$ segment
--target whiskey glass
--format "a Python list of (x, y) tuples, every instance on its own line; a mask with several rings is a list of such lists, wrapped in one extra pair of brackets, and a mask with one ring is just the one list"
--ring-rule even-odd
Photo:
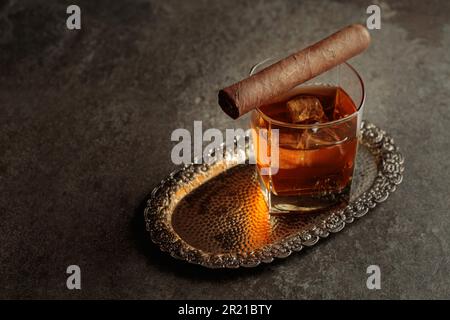
[[(253, 150), (256, 162), (256, 169), (259, 181), (271, 214), (296, 213), (313, 213), (332, 208), (346, 205), (349, 201), (365, 98), (365, 90), (363, 80), (356, 70), (349, 63), (344, 63), (294, 88), (276, 100), (283, 101), (302, 93), (314, 96), (335, 91), (336, 104), (343, 99), (350, 99), (354, 106), (353, 112), (340, 118), (321, 123), (299, 124), (281, 120), (272, 116), (263, 105), (254, 109), (250, 116)], [(273, 64), (277, 59), (267, 59), (251, 68), (250, 76)]]

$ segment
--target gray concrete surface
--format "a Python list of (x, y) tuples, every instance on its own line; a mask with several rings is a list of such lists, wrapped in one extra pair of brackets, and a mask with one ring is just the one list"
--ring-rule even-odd
[[(249, 270), (213, 271), (179, 262), (159, 252), (149, 241), (143, 227), (142, 204), (150, 190), (175, 167), (170, 163), (170, 134), (177, 127), (192, 129), (193, 120), (202, 120), (205, 127), (227, 128), (245, 125), (247, 118), (235, 123), (227, 118), (216, 104), (216, 93), (219, 88), (245, 76), (251, 65), (267, 57), (298, 49), (347, 24), (366, 21), (366, 7), (374, 1), (132, 1), (0, 1), (0, 298), (156, 298), (160, 299), (239, 298), (311, 299), (318, 298), (450, 298), (450, 253), (449, 170), (450, 140), (449, 119), (450, 81), (450, 3), (446, 1), (399, 1), (379, 2), (382, 8), (382, 29), (372, 32), (373, 44), (365, 54), (351, 60), (364, 76), (368, 93), (365, 118), (386, 129), (395, 139), (406, 157), (405, 181), (386, 203), (343, 232), (313, 248), (276, 263)], [(66, 8), (72, 2), (82, 8), (82, 30), (69, 32), (65, 27)], [(81, 265), (82, 273), (82, 291), (66, 290), (66, 267), (71, 264)], [(370, 291), (366, 288), (366, 267), (372, 264), (380, 265), (382, 272), (382, 290)]]

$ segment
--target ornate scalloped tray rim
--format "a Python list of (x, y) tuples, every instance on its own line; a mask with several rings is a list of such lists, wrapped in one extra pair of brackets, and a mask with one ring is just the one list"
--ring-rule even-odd
[[(271, 243), (250, 253), (231, 253), (215, 254), (202, 251), (193, 247), (180, 238), (169, 225), (165, 215), (169, 208), (171, 200), (175, 196), (180, 184), (188, 182), (195, 178), (195, 175), (201, 174), (205, 175), (209, 171), (209, 166), (205, 164), (199, 165), (194, 164), (185, 166), (173, 172), (157, 186), (153, 190), (144, 212), (147, 229), (150, 233), (152, 241), (163, 251), (169, 253), (172, 257), (210, 268), (225, 268), (254, 267), (262, 263), (270, 263), (276, 258), (286, 258), (293, 252), (297, 252), (306, 247), (313, 246), (322, 238), (326, 238), (332, 233), (340, 232), (346, 225), (351, 223), (356, 219), (363, 217), (371, 209), (375, 208), (378, 203), (384, 202), (402, 181), (404, 168), (404, 159), (393, 139), (384, 131), (370, 123), (363, 121), (361, 129), (361, 143), (368, 147), (370, 151), (380, 159), (378, 166), (378, 173), (370, 189), (363, 193), (346, 207), (332, 213), (318, 225), (308, 230), (286, 238), (276, 243)], [(233, 163), (229, 163), (221, 168), (224, 170), (233, 167)]]

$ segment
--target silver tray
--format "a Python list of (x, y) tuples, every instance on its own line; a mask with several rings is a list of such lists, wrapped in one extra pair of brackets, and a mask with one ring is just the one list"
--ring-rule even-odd
[(262, 262), (267, 263), (271, 262), (276, 258), (284, 258), (306, 246), (311, 246), (317, 243), (319, 239), (340, 231), (348, 224), (361, 217), (380, 203), (385, 201), (401, 182), (404, 169), (404, 159), (391, 137), (373, 124), (363, 121), (350, 202), (346, 207), (311, 215), (294, 214), (277, 216), (269, 215), (253, 166), (238, 164), (236, 158), (229, 154), (225, 156), (224, 160), (213, 164), (187, 165), (172, 173), (153, 190), (144, 212), (147, 229), (150, 233), (152, 241), (163, 251), (168, 253), (173, 257), (211, 268), (220, 268), (255, 267)]

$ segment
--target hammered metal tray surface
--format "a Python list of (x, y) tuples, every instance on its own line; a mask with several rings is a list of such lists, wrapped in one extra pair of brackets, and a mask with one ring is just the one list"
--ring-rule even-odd
[(277, 216), (269, 215), (267, 206), (257, 180), (254, 166), (238, 164), (235, 158), (228, 154), (223, 161), (214, 164), (188, 165), (173, 173), (153, 190), (144, 213), (147, 228), (154, 243), (174, 257), (210, 268), (221, 268), (254, 267), (262, 262), (269, 263), (275, 258), (284, 258), (306, 246), (311, 246), (317, 243), (319, 239), (340, 231), (348, 224), (361, 217), (378, 204), (386, 200), (402, 181), (403, 165), (404, 160), (393, 140), (384, 131), (369, 123), (363, 121), (350, 203), (346, 207), (312, 215), (293, 214)]

